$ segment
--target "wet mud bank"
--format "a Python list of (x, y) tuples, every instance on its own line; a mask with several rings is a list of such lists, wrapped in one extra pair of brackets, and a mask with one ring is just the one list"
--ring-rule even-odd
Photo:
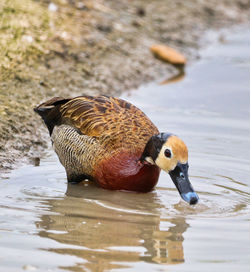
[[(84, 94), (94, 95), (99, 93), (111, 95), (119, 95), (125, 90), (137, 87), (141, 84), (162, 76), (170, 76), (175, 73), (175, 68), (160, 61), (153, 56), (149, 49), (152, 44), (165, 44), (171, 46), (185, 54), (189, 62), (197, 57), (199, 48), (206, 45), (203, 38), (206, 29), (217, 29), (249, 21), (250, 17), (250, 1), (241, 0), (227, 1), (184, 1), (123, 1), (81, 1), (59, 0), (52, 3), (46, 0), (34, 1), (24, 0), (23, 7), (13, 6), (16, 1), (5, 1), (0, 7), (0, 12), (9, 23), (15, 17), (21, 16), (19, 28), (1, 23), (0, 35), (2, 40), (11, 41), (16, 38), (15, 47), (12, 43), (5, 45), (5, 51), (1, 51), (0, 110), (0, 172), (10, 169), (18, 162), (33, 161), (35, 164), (49, 141), (47, 132), (40, 119), (33, 111), (33, 107), (39, 103), (54, 96), (63, 96), (68, 97)], [(29, 18), (28, 22), (23, 18)]]

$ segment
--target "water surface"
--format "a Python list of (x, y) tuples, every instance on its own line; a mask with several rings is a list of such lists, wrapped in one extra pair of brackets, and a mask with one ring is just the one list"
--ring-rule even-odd
[(173, 84), (163, 85), (153, 83), (123, 95), (122, 97), (136, 104), (151, 118), (161, 131), (174, 133), (183, 138), (189, 148), (190, 179), (200, 198), (199, 204), (193, 207), (182, 201), (171, 180), (167, 174), (162, 173), (158, 185), (152, 193), (144, 194), (106, 191), (87, 182), (76, 185), (67, 185), (64, 170), (51, 149), (38, 167), (28, 165), (12, 172), (9, 178), (0, 180), (0, 271), (7, 271), (83, 271), (171, 271), (249, 271), (250, 267), (250, 77), (250, 30), (243, 28), (231, 33), (226, 31), (224, 42), (217, 42), (201, 52), (201, 59), (187, 68), (185, 77), (180, 81)]

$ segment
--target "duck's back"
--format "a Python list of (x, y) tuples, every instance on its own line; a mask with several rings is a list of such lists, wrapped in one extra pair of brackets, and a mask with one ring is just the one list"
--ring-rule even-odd
[(147, 141), (152, 135), (158, 133), (157, 129), (154, 125), (142, 111), (135, 106), (121, 99), (105, 96), (99, 96), (95, 97), (87, 96), (83, 96), (72, 99), (60, 107), (60, 111), (62, 115), (64, 123), (69, 123), (83, 134), (92, 137), (98, 138), (108, 151), (122, 147), (132, 149), (136, 146), (140, 148), (144, 148)]
[[(95, 97), (89, 96), (82, 96), (71, 99), (54, 98), (42, 104), (35, 109), (43, 118), (50, 132), (56, 153), (58, 154), (60, 160), (65, 167), (68, 175), (68, 180), (73, 174), (71, 168), (77, 169), (78, 176), (81, 173), (87, 177), (92, 175), (96, 168), (100, 159), (117, 156), (119, 157), (119, 152), (125, 152), (126, 156), (130, 154), (138, 156), (142, 153), (149, 138), (153, 135), (158, 133), (158, 129), (154, 125), (142, 111), (133, 105), (121, 99), (105, 96), (99, 96)], [(72, 181), (76, 178), (71, 177)]]

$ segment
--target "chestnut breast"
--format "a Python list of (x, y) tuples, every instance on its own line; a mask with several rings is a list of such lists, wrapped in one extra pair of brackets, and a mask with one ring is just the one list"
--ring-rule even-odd
[(148, 192), (152, 190), (158, 181), (160, 170), (157, 166), (139, 162), (140, 154), (132, 154), (125, 151), (120, 151), (103, 159), (99, 161), (95, 171), (93, 174), (93, 177), (102, 188), (114, 190), (124, 190), (140, 192)]

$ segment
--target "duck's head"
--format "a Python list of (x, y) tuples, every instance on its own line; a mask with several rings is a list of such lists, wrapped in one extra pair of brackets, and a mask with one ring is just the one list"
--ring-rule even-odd
[(151, 164), (156, 165), (160, 168), (168, 173), (173, 181), (181, 196), (184, 200), (190, 204), (197, 204), (199, 197), (195, 192), (189, 180), (188, 173), (188, 150), (185, 144), (181, 139), (176, 136), (172, 134), (165, 133), (161, 133), (153, 136), (149, 139), (142, 156), (142, 160), (146, 161)]

